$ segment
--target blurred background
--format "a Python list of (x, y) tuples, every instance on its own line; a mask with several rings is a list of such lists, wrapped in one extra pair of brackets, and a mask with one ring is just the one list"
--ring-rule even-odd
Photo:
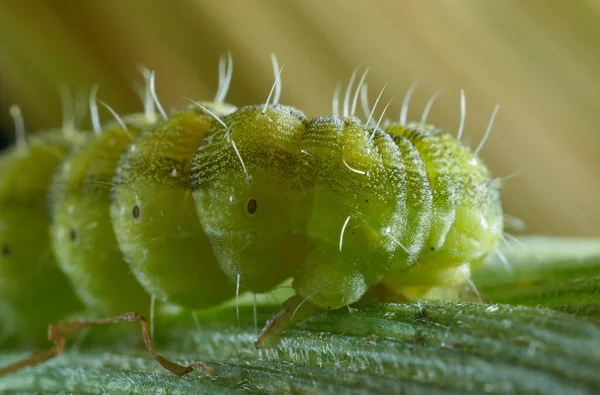
[(274, 52), (284, 64), (282, 102), (303, 109), (309, 117), (331, 114), (331, 100), (337, 81), (347, 81), (355, 67), (371, 67), (368, 79), (371, 104), (384, 84), (388, 83), (383, 102), (397, 96), (386, 114), (397, 118), (405, 91), (414, 80), (421, 82), (410, 105), (409, 118), (418, 120), (429, 97), (438, 89), (443, 88), (428, 121), (454, 133), (460, 121), (460, 88), (466, 90), (467, 118), (464, 140), (476, 147), (483, 135), (495, 104), (501, 105), (493, 131), (481, 153), (496, 177), (520, 173), (504, 181), (503, 200), (507, 212), (525, 221), (528, 233), (600, 237), (600, 0), (528, 0), (524, 1), (436, 0), (403, 1), (287, 0), (170, 0), (34, 1), (0, 0), (0, 138), (7, 142), (13, 141), (13, 127), (7, 111), (11, 103), (20, 103), (29, 132), (61, 124), (61, 107), (57, 88), (64, 84), (76, 92), (100, 84), (99, 98), (111, 104), (120, 113), (139, 111), (142, 105), (132, 88), (143, 81), (136, 67), (140, 63), (157, 71), (157, 94), (166, 108), (187, 105), (184, 96), (200, 100), (212, 99), (218, 83), (217, 67), (219, 56), (231, 50), (234, 60), (233, 80), (228, 100), (237, 105), (264, 103), (273, 80), (269, 54)]

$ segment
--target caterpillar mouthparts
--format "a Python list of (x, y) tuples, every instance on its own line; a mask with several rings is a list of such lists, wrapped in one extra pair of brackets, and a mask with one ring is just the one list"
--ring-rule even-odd
[[(197, 102), (168, 113), (163, 110), (154, 89), (154, 73), (143, 69), (146, 80), (145, 113), (121, 117), (92, 93), (89, 101), (95, 134), (71, 129), (23, 137), (22, 117), (15, 113), (19, 143), (0, 155), (0, 315), (3, 330), (26, 339), (39, 339), (46, 324), (77, 314), (113, 317), (51, 324), (48, 335), (55, 347), (0, 370), (0, 375), (43, 362), (63, 352), (67, 336), (93, 325), (140, 320), (146, 345), (159, 364), (181, 376), (199, 367), (211, 375), (212, 369), (200, 361), (183, 367), (157, 354), (151, 341), (146, 316), (150, 298), (192, 309), (211, 307), (232, 298), (240, 288), (256, 293), (266, 292), (291, 277), (295, 293), (266, 324), (255, 344), (260, 347), (289, 324), (323, 309), (336, 309), (361, 300), (392, 301), (428, 297), (437, 289), (457, 289), (470, 281), (470, 270), (482, 264), (496, 247), (503, 234), (503, 215), (497, 186), (478, 154), (483, 144), (473, 151), (459, 142), (464, 125), (464, 93), (461, 97), (463, 115), (457, 138), (425, 122), (436, 94), (427, 105), (420, 122), (407, 122), (407, 108), (414, 86), (407, 92), (399, 121), (384, 120), (387, 104), (376, 123), (374, 113), (383, 91), (371, 111), (366, 98), (365, 71), (354, 90), (355, 72), (348, 85), (340, 112), (340, 88), (333, 97), (333, 115), (308, 120), (300, 110), (279, 103), (282, 70), (273, 56), (274, 82), (265, 104), (236, 107), (224, 102), (232, 78), (232, 56), (221, 59), (218, 92), (212, 102)], [(103, 104), (117, 118), (113, 123), (100, 124), (96, 102)], [(367, 119), (365, 123), (355, 115), (359, 97)]]

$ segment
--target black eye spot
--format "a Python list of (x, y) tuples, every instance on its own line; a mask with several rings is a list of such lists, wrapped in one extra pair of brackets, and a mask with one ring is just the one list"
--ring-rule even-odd
[(435, 251), (435, 247), (432, 246), (430, 249), (431, 251)]
[(132, 215), (134, 219), (139, 219), (140, 215), (140, 209), (138, 205), (135, 205), (132, 210)]
[(248, 213), (252, 214), (255, 213), (255, 212), (257, 208), (257, 203), (255, 199), (251, 199), (248, 203), (247, 207)]
[(11, 255), (11, 251), (10, 247), (6, 244), (3, 244), (1, 248), (0, 253), (2, 257), (8, 257)]
[(71, 229), (69, 235), (70, 233), (70, 239), (73, 243), (77, 242), (78, 238), (78, 235), (76, 230), (75, 229)]

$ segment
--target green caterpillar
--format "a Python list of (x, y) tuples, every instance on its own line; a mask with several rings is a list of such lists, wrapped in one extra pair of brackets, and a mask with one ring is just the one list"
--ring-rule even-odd
[[(49, 322), (56, 322), (84, 308), (96, 316), (122, 314), (112, 318), (65, 322), (50, 326), (49, 335), (56, 347), (0, 370), (2, 374), (42, 362), (62, 352), (67, 335), (96, 324), (141, 320), (146, 344), (158, 362), (175, 374), (183, 375), (200, 366), (211, 374), (211, 368), (200, 362), (183, 367), (155, 353), (143, 315), (126, 311), (146, 312), (150, 298), (192, 309), (209, 307), (234, 297), (236, 288), (264, 294), (291, 277), (295, 293), (269, 321), (255, 344), (260, 346), (290, 323), (322, 309), (337, 309), (359, 301), (391, 301), (429, 297), (434, 290), (457, 289), (470, 280), (470, 270), (482, 264), (495, 249), (503, 233), (503, 216), (497, 185), (476, 154), (447, 133), (424, 122), (406, 122), (406, 100), (400, 122), (372, 122), (372, 110), (366, 123), (354, 115), (359, 93), (365, 93), (364, 74), (351, 101), (355, 74), (347, 88), (342, 116), (337, 116), (337, 93), (334, 99), (334, 115), (307, 120), (301, 110), (278, 104), (281, 91), (280, 69), (274, 59), (276, 81), (265, 104), (237, 108), (224, 102), (231, 78), (232, 62), (221, 62), (220, 87), (214, 102), (200, 102), (166, 115), (153, 92), (153, 73), (147, 72), (146, 113), (127, 117), (101, 127), (94, 121), (96, 134), (47, 132), (2, 154), (0, 162), (0, 320), (25, 338), (35, 338)], [(43, 272), (35, 266), (52, 244)], [(160, 120), (154, 115), (154, 102), (160, 111)]]

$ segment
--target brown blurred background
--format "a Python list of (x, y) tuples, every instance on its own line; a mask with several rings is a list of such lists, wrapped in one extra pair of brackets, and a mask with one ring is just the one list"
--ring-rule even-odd
[(0, 117), (4, 140), (13, 140), (12, 121), (7, 117), (9, 104), (20, 103), (29, 131), (60, 125), (61, 107), (56, 88), (63, 83), (74, 90), (88, 89), (94, 84), (100, 84), (99, 97), (123, 113), (140, 110), (141, 104), (131, 87), (142, 80), (135, 65), (141, 63), (157, 72), (157, 94), (167, 108), (186, 104), (184, 96), (201, 100), (213, 98), (217, 84), (217, 63), (220, 55), (231, 49), (234, 59), (234, 77), (228, 100), (237, 105), (263, 103), (273, 81), (269, 53), (274, 52), (284, 64), (282, 102), (304, 109), (308, 116), (331, 114), (331, 98), (337, 81), (346, 81), (355, 67), (370, 66), (369, 83), (371, 103), (386, 81), (388, 85), (383, 101), (397, 95), (387, 114), (396, 118), (406, 89), (415, 80), (421, 81), (410, 106), (410, 119), (418, 119), (428, 98), (439, 88), (444, 88), (428, 120), (446, 130), (455, 131), (459, 121), (459, 89), (464, 88), (467, 95), (466, 141), (478, 145), (495, 104), (501, 105), (491, 136), (481, 154), (496, 176), (506, 176), (520, 170), (521, 174), (506, 181), (503, 193), (506, 211), (526, 221), (527, 232), (600, 237), (600, 0), (531, 0), (527, 1), (433, 0), (396, 1), (250, 0), (209, 0), (165, 1), (135, 0), (40, 1), (0, 0)]

